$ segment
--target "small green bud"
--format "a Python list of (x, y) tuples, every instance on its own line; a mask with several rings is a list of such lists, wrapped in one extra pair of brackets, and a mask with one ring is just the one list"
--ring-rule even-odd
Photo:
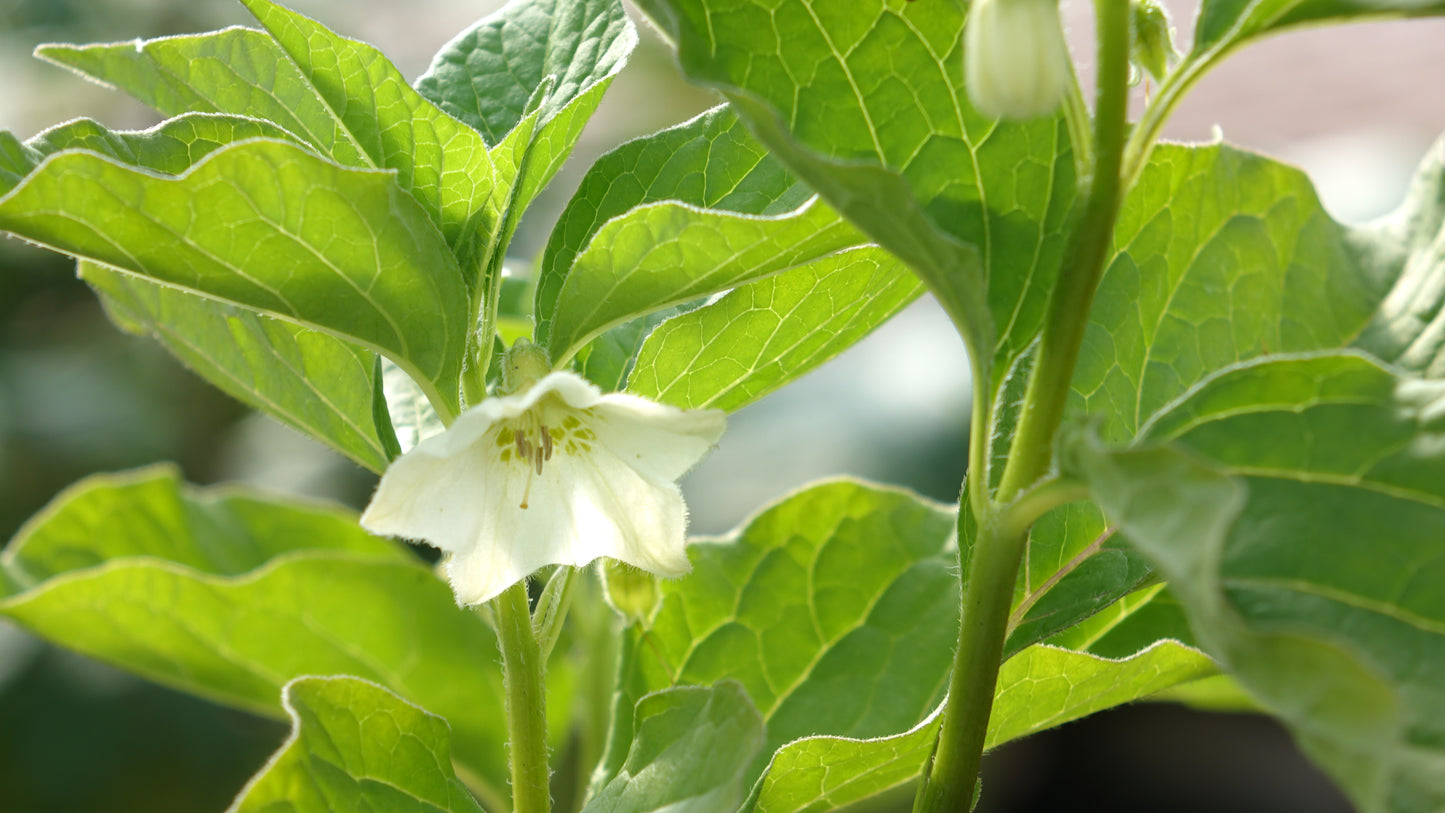
[(987, 115), (999, 118), (1021, 119), (1051, 114), (1059, 105), (1071, 76), (1071, 62), (1063, 32), (1057, 0), (973, 0), (965, 26), (965, 79), (970, 99), (976, 108)]
[(522, 391), (534, 384), (552, 371), (552, 365), (546, 351), (526, 338), (519, 338), (505, 353), (501, 361), (501, 374), (500, 395), (510, 395)]
[(1156, 0), (1134, 0), (1131, 4), (1131, 61), (1159, 82), (1163, 81), (1173, 63), (1178, 61), (1180, 56), (1173, 42), (1175, 32), (1166, 8)]
[(630, 624), (646, 620), (651, 614), (660, 598), (655, 578), (651, 573), (607, 557), (600, 562), (605, 601)]

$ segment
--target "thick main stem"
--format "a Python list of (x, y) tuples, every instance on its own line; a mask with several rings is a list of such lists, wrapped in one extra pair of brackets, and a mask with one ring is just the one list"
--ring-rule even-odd
[(1099, 47), (1098, 94), (1095, 115), (1095, 166), (1088, 183), (1088, 197), (1071, 237), (1064, 266), (1050, 295), (1039, 348), (1024, 397), (1023, 408), (997, 494), (997, 502), (1006, 503), (1048, 472), (1052, 458), (1054, 437), (1062, 419), (1090, 310), (1102, 274), (1122, 194), (1120, 171), (1127, 130), (1128, 82), (1128, 0), (1096, 0)]
[[(977, 534), (964, 567), (960, 636), (939, 740), (916, 799), (915, 813), (959, 813), (972, 807), (1007, 630), (1013, 590), (1028, 534), (1027, 529), (1002, 520), (1001, 509), (1047, 474), (1051, 464), (1054, 438), (1061, 421), (1094, 294), (1100, 280), (1122, 192), (1120, 174), (1122, 153), (1127, 132), (1128, 0), (1096, 0), (1099, 68), (1093, 156), (1095, 161), (1084, 209), (1071, 236), (1066, 262), (1050, 295), (1040, 346), (1025, 394), (1021, 416), (996, 494), (978, 520)], [(971, 438), (974, 444), (990, 442), (986, 436)], [(970, 478), (987, 474), (971, 470)]]
[(514, 813), (549, 813), (551, 806), (545, 705), (544, 664), (531, 620), (526, 583), (523, 579), (509, 588), (494, 600), (493, 606), (503, 662), (503, 676), (509, 736), (509, 754)]

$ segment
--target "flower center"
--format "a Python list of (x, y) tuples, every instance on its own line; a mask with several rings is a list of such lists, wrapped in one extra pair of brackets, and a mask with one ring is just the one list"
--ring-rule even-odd
[(590, 415), (590, 410), (566, 411), (540, 405), (515, 418), (498, 424), (494, 441), (496, 452), (501, 463), (526, 466), (526, 483), (519, 507), (527, 510), (533, 478), (542, 475), (546, 464), (557, 452), (574, 456), (591, 452), (596, 438), (595, 432), (582, 420)]

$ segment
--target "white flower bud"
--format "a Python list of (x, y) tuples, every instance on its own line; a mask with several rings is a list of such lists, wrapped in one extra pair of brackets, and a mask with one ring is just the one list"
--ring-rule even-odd
[(1021, 119), (1050, 114), (1057, 108), (1070, 78), (1071, 63), (1063, 32), (1057, 0), (974, 0), (971, 4), (965, 31), (965, 79), (971, 101), (978, 110), (993, 117)]

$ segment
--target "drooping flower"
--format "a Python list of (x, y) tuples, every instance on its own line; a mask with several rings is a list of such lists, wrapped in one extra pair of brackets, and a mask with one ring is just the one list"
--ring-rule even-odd
[(686, 411), (627, 394), (606, 394), (573, 372), (551, 371), (542, 350), (522, 340), (503, 359), (503, 382), (498, 394), (465, 411), (444, 433), (428, 438), (390, 465), (360, 523), (374, 533), (424, 540), (447, 553), (444, 569), (461, 606), (485, 602), (541, 567), (551, 564), (581, 566), (605, 555), (662, 576), (680, 576), (690, 569), (685, 550), (686, 509), (676, 481), (711, 449), (724, 431), (724, 414), (717, 410)]
[(965, 24), (964, 56), (967, 91), (975, 107), (985, 114), (998, 118), (1024, 119), (1049, 114), (1059, 106), (1071, 75), (1071, 62), (1064, 34), (1057, 0), (972, 0)]

